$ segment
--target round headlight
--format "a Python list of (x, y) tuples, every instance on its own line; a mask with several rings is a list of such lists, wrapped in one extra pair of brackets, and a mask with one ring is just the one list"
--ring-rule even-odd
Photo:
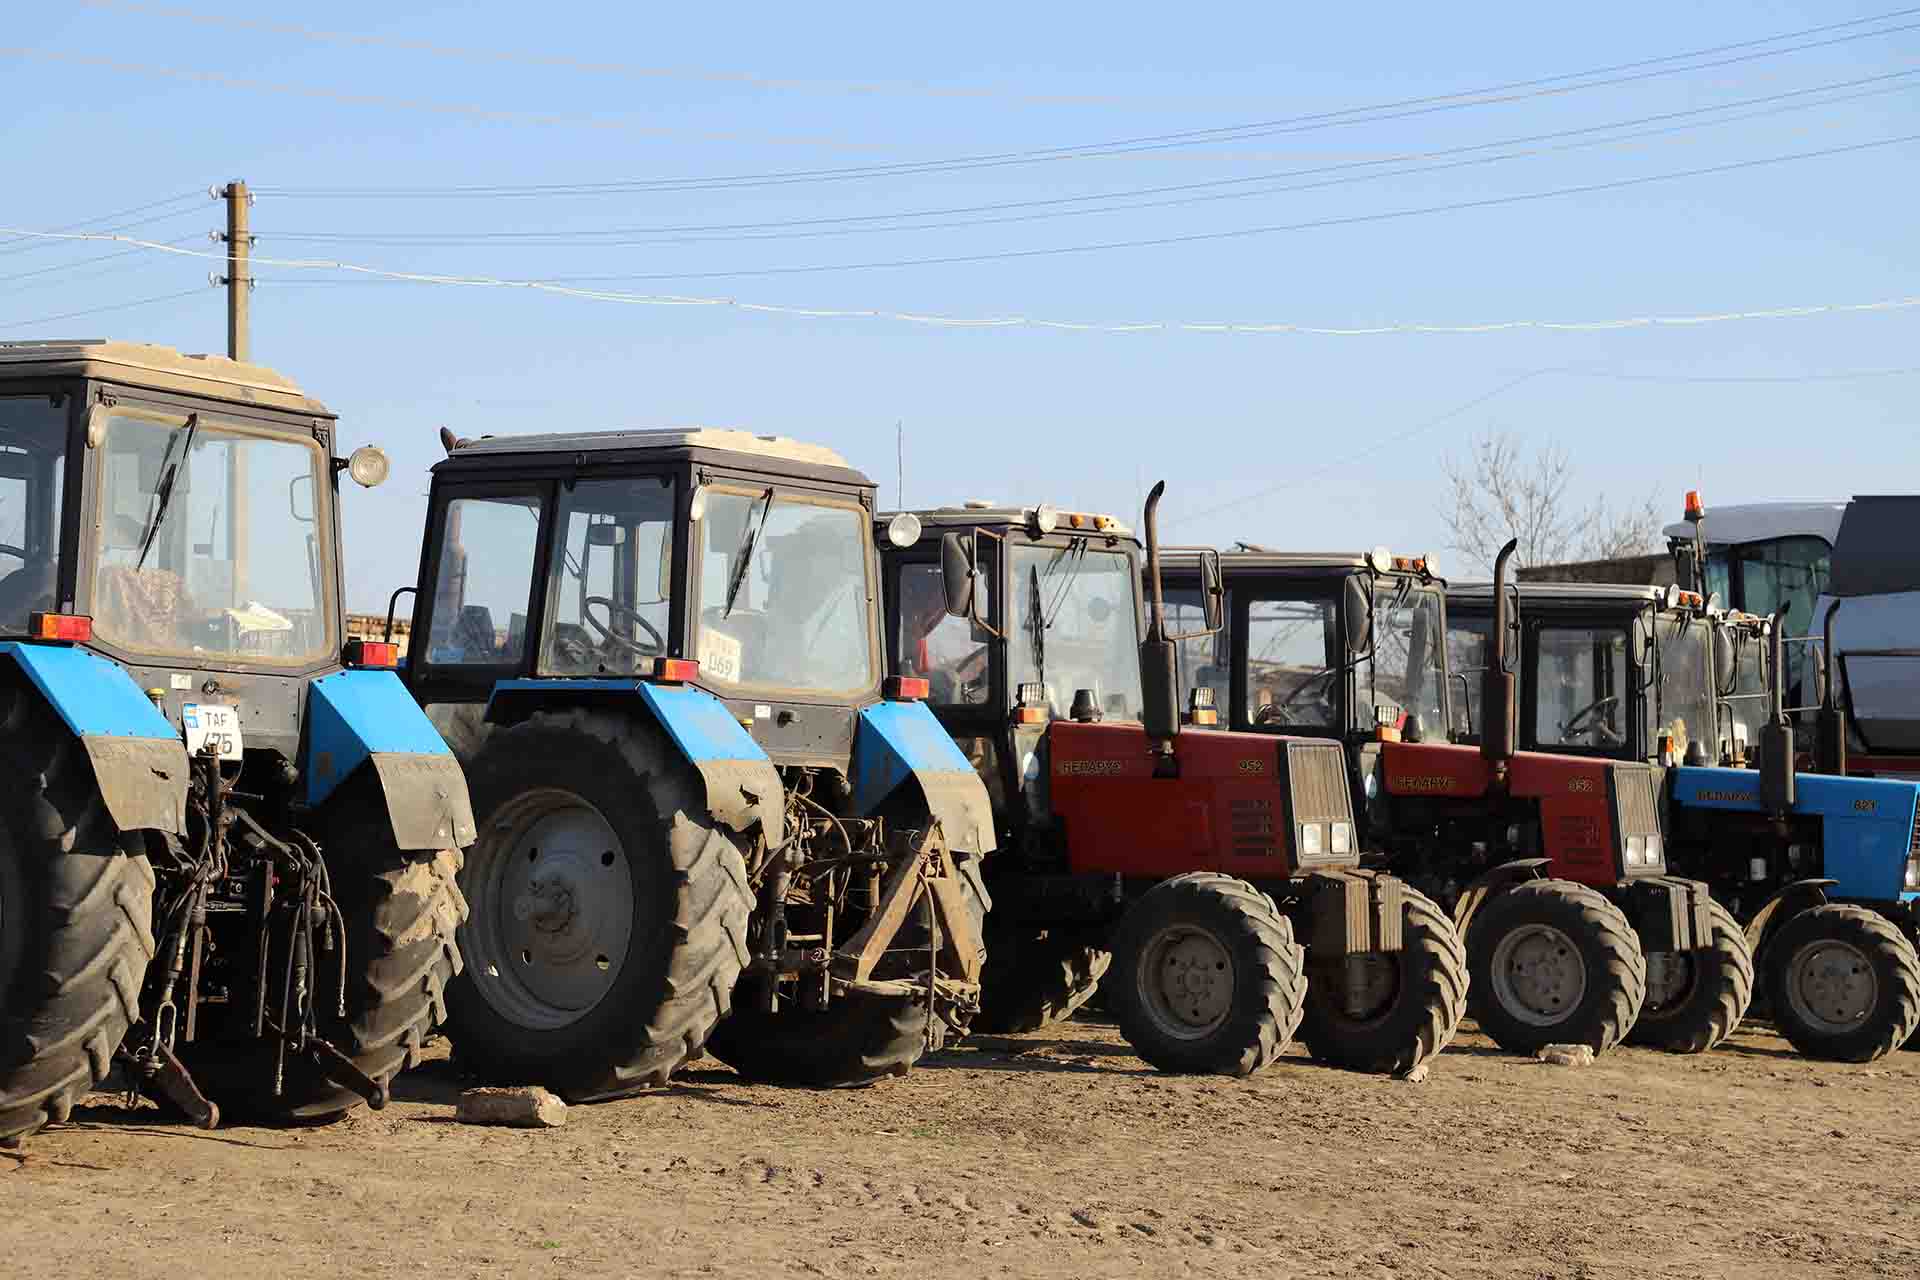
[(377, 446), (368, 445), (355, 449), (349, 458), (348, 471), (352, 479), (363, 487), (372, 488), (384, 482), (389, 474), (390, 465), (387, 455)]
[(887, 536), (892, 545), (901, 548), (911, 547), (920, 539), (922, 524), (918, 517), (909, 512), (901, 512), (894, 515), (887, 525)]
[(1368, 555), (1368, 564), (1378, 573), (1388, 573), (1392, 568), (1392, 558), (1387, 546), (1377, 546)]
[(1042, 504), (1033, 509), (1031, 519), (1035, 532), (1042, 535), (1052, 533), (1058, 525), (1059, 517), (1057, 510), (1050, 505)]

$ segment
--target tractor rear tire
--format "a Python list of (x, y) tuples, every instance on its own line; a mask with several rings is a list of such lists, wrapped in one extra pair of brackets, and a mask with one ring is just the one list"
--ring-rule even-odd
[(1243, 881), (1221, 874), (1200, 872), (1174, 877), (1151, 888), (1125, 913), (1114, 932), (1110, 996), (1119, 1028), (1137, 1055), (1161, 1071), (1246, 1076), (1269, 1064), (1287, 1047), (1300, 1023), (1308, 995), (1304, 951), (1294, 940), (1290, 924), (1265, 894)]
[(1310, 980), (1300, 1038), (1315, 1060), (1357, 1071), (1405, 1076), (1452, 1041), (1466, 1012), (1468, 989), (1466, 952), (1445, 911), (1409, 886), (1404, 888), (1403, 951), (1368, 959), (1384, 979), (1381, 999), (1359, 1017), (1349, 1012), (1344, 1002), (1346, 956), (1317, 962), (1309, 955)]
[[(749, 1005), (762, 994), (751, 989), (758, 980), (744, 981), (732, 1013), (719, 1024), (706, 1046), (707, 1052), (747, 1078), (764, 1083), (829, 1088), (862, 1086), (890, 1076), (903, 1076), (928, 1053), (937, 1052), (963, 1035), (976, 1018), (956, 1014), (954, 1024), (936, 1015), (929, 1020), (924, 1002), (847, 993), (832, 999), (825, 1010), (810, 1010), (788, 1001), (777, 1013)], [(963, 896), (977, 929), (989, 918), (990, 901), (980, 876), (979, 858), (957, 855), (954, 860)]]
[(571, 1102), (595, 1101), (659, 1086), (699, 1051), (730, 1007), (735, 982), (747, 960), (746, 927), (754, 900), (737, 840), (711, 818), (701, 780), (653, 723), (596, 709), (543, 712), (491, 734), (468, 771), (479, 833), (461, 880), (472, 914), (458, 941), (467, 970), (448, 987), (448, 1032), (460, 1065), (492, 1084), (544, 1084)]
[(0, 694), (0, 758), (11, 781), (0, 804), (0, 1143), (10, 1144), (48, 1124), (67, 1120), (75, 1103), (102, 1083), (130, 1026), (139, 1019), (139, 994), (156, 945), (150, 929), (154, 879), (139, 833), (117, 834), (100, 798), (91, 767), (79, 743), (24, 681), (7, 680)]
[(983, 972), (982, 1009), (974, 1025), (976, 1030), (996, 1034), (1019, 1034), (1037, 1031), (1066, 1021), (1095, 995), (1112, 962), (1112, 953), (1071, 932), (1014, 925), (992, 930), (989, 938), (987, 964)]
[(1868, 1062), (1879, 1059), (1909, 1041), (1920, 1027), (1920, 956), (1892, 922), (1860, 906), (1829, 904), (1811, 908), (1781, 924), (1767, 940), (1760, 962), (1775, 1026), (1803, 1056), (1833, 1061)]
[(1646, 962), (1637, 938), (1622, 911), (1594, 889), (1564, 880), (1546, 879), (1516, 883), (1481, 906), (1472, 919), (1466, 941), (1470, 975), (1469, 1010), (1483, 1031), (1509, 1052), (1531, 1056), (1549, 1044), (1584, 1044), (1600, 1055), (1618, 1044), (1638, 1019), (1646, 996)]
[[(376, 780), (363, 775), (332, 800), (323, 849), (346, 934), (346, 1018), (332, 1010), (337, 963), (325, 954), (315, 957), (319, 1033), (383, 1087), (418, 1062), (427, 1038), (447, 1020), (446, 990), (463, 968), (455, 937), (468, 915), (458, 882), (463, 857), (458, 849), (403, 851), (396, 847)], [(203, 1025), (202, 1037), (175, 1049), (204, 1093), (228, 1116), (324, 1123), (365, 1104), (362, 1096), (326, 1076), (307, 1058), (288, 1049), (282, 1092), (276, 1097), (271, 1090), (277, 1047), (271, 1036), (253, 1039), (250, 1026)]]
[[(1650, 977), (1646, 1002), (1626, 1041), (1630, 1044), (1686, 1054), (1707, 1052), (1727, 1039), (1742, 1022), (1753, 998), (1754, 962), (1743, 931), (1720, 903), (1710, 900), (1711, 946), (1677, 956), (1670, 952), (1647, 955)], [(1676, 979), (1664, 983), (1653, 980), (1656, 968), (1685, 966)]]

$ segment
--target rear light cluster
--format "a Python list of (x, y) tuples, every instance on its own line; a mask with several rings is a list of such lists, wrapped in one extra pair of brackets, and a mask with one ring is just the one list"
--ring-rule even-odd
[(359, 668), (390, 669), (397, 666), (399, 658), (398, 645), (391, 642), (351, 639), (344, 648), (343, 661), (348, 667)]
[(883, 682), (882, 692), (885, 699), (891, 701), (925, 701), (930, 693), (930, 682), (925, 677), (917, 677), (896, 675), (887, 677)]
[(653, 679), (661, 683), (670, 684), (682, 684), (697, 681), (699, 673), (699, 664), (697, 660), (662, 656), (655, 659), (653, 670)]
[(1215, 689), (1205, 686), (1199, 686), (1190, 691), (1189, 699), (1188, 722), (1197, 727), (1217, 726), (1218, 722), (1218, 712), (1216, 706)]
[(30, 613), (28, 631), (29, 638), (36, 640), (83, 644), (92, 641), (92, 618), (85, 615), (69, 615), (47, 612)]

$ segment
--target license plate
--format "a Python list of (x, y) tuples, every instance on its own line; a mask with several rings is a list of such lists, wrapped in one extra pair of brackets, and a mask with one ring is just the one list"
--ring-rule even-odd
[(182, 722), (188, 754), (198, 755), (211, 746), (221, 760), (240, 761), (243, 757), (242, 732), (236, 707), (220, 704), (184, 704), (182, 710)]

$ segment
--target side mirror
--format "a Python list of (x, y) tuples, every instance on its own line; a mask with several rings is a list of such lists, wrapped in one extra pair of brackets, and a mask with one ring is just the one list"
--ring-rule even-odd
[(587, 526), (587, 543), (595, 547), (612, 548), (624, 544), (626, 530), (619, 525), (608, 523), (600, 523)]
[(1210, 633), (1217, 633), (1223, 625), (1224, 611), (1224, 589), (1222, 569), (1217, 551), (1208, 548), (1200, 557), (1200, 566), (1202, 581), (1202, 605), (1206, 630)]
[(941, 543), (941, 566), (946, 612), (951, 616), (966, 617), (972, 614), (975, 572), (971, 549), (966, 536), (956, 530), (943, 535)]
[(1724, 696), (1733, 692), (1737, 677), (1737, 657), (1734, 642), (1725, 627), (1714, 627), (1712, 635), (1712, 653), (1715, 673), (1714, 678), (1718, 692)]
[(1344, 612), (1347, 650), (1350, 656), (1365, 654), (1370, 647), (1373, 626), (1371, 594), (1358, 574), (1347, 576), (1344, 591)]

